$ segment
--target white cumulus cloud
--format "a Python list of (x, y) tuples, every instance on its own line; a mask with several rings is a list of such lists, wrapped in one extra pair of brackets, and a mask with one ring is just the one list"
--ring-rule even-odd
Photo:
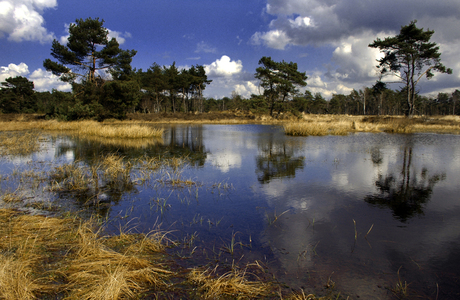
[(12, 63), (7, 66), (1, 66), (0, 69), (0, 82), (4, 82), (6, 78), (13, 77), (22, 76), (24, 77), (30, 73), (27, 64), (26, 64), (22, 62), (18, 65)]
[(251, 43), (255, 45), (258, 45), (263, 44), (271, 48), (280, 50), (284, 50), (287, 45), (291, 43), (291, 40), (287, 35), (285, 31), (276, 29), (277, 30), (272, 30), (264, 33), (260, 32), (256, 32), (251, 38)]
[(223, 55), (222, 57), (209, 65), (204, 65), (206, 73), (209, 76), (231, 76), (237, 74), (241, 72), (243, 67), (241, 60), (235, 61), (231, 61), (230, 57)]
[(234, 91), (239, 95), (240, 95), (243, 97), (248, 98), (253, 94), (257, 95), (258, 93), (259, 95), (259, 89), (257, 85), (250, 81), (246, 81), (246, 82), (240, 84), (236, 84), (235, 87)]
[(54, 34), (49, 32), (44, 26), (45, 25), (45, 21), (42, 15), (44, 9), (55, 8), (57, 5), (57, 0), (5, 0), (0, 2), (0, 38), (7, 36), (8, 40), (17, 42), (28, 41), (37, 41), (41, 43), (51, 42), (54, 38)]
[(53, 75), (52, 73), (39, 68), (32, 73), (29, 77), (29, 80), (34, 82), (35, 90), (40, 92), (45, 91), (50, 91), (54, 89), (61, 91), (71, 91), (71, 84), (61, 81), (58, 76)]
[[(377, 36), (371, 32), (366, 32), (356, 36), (350, 36), (341, 40), (333, 52), (332, 57), (332, 62), (334, 63), (335, 69), (330, 71), (327, 75), (332, 78), (338, 79), (348, 84), (359, 84), (370, 83), (376, 80), (377, 73), (376, 71), (377, 59), (382, 57), (382, 55), (378, 49), (368, 47), (368, 44), (372, 42)], [(389, 35), (386, 33), (381, 33), (376, 35), (383, 37)]]
[(121, 32), (115, 31), (108, 29), (109, 32), (108, 37), (109, 40), (113, 38), (115, 38), (118, 42), (120, 45), (124, 44), (127, 38), (131, 38), (132, 37), (131, 33), (127, 32)]
[(20, 76), (25, 77), (29, 80), (34, 82), (34, 89), (39, 92), (46, 91), (50, 91), (54, 89), (61, 91), (71, 91), (71, 84), (60, 81), (58, 77), (40, 68), (34, 71), (30, 74), (28, 65), (22, 62), (17, 65), (12, 63), (7, 66), (0, 66), (0, 82), (4, 82), (6, 78)]

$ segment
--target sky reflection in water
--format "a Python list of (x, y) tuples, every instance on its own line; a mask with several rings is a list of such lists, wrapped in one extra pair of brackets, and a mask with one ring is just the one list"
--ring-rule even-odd
[[(460, 200), (460, 137), (452, 135), (421, 134), (401, 135), (359, 133), (346, 136), (304, 137), (289, 137), (284, 135), (281, 127), (258, 125), (207, 125), (191, 126), (181, 125), (167, 128), (163, 144), (134, 150), (98, 145), (96, 141), (88, 142), (75, 140), (47, 151), (51, 160), (60, 157), (86, 160), (91, 163), (89, 158), (115, 151), (127, 157), (138, 157), (168, 152), (188, 155), (192, 162), (180, 175), (200, 184), (192, 187), (171, 189), (157, 184), (138, 187), (127, 193), (107, 210), (113, 220), (128, 212), (135, 218), (136, 230), (147, 231), (160, 222), (163, 229), (171, 230), (178, 239), (196, 237), (196, 246), (215, 256), (230, 244), (232, 236), (246, 247), (236, 247), (233, 258), (264, 261), (280, 280), (296, 289), (303, 287), (308, 291), (317, 291), (331, 278), (340, 292), (353, 297), (389, 299), (398, 277), (410, 284), (408, 289), (418, 295), (434, 299), (454, 299), (460, 297)], [(152, 199), (160, 199), (166, 204), (163, 211), (152, 208)], [(226, 184), (233, 188), (221, 188)]]

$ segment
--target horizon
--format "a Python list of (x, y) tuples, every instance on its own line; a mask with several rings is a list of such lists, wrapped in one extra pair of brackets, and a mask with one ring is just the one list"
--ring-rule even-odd
[[(355, 0), (321, 2), (316, 0), (265, 0), (228, 2), (211, 0), (171, 2), (138, 0), (129, 2), (104, 0), (97, 1), (21, 0), (8, 0), (0, 2), (0, 44), (3, 51), (0, 66), (0, 82), (9, 77), (22, 76), (34, 82), (36, 91), (49, 91), (55, 89), (69, 92), (71, 87), (43, 68), (43, 61), (51, 56), (51, 44), (54, 39), (64, 43), (68, 34), (67, 27), (77, 19), (97, 18), (106, 20), (104, 25), (119, 42), (122, 49), (138, 51), (131, 64), (133, 68), (146, 70), (155, 63), (161, 66), (168, 66), (175, 62), (178, 68), (189, 68), (193, 65), (204, 65), (209, 80), (214, 80), (204, 91), (204, 97), (218, 99), (231, 96), (233, 91), (245, 98), (258, 93), (258, 82), (253, 75), (261, 57), (270, 56), (275, 61), (296, 62), (300, 72), (307, 72), (307, 88), (312, 94), (319, 93), (328, 100), (334, 94), (349, 94), (353, 89), (358, 90), (373, 85), (377, 79), (376, 71), (377, 59), (381, 55), (379, 51), (368, 47), (377, 37), (382, 38), (398, 34), (401, 27), (417, 19), (417, 27), (436, 31), (431, 39), (440, 47), (441, 61), (445, 66), (453, 69), (452, 75), (438, 73), (430, 80), (423, 79), (417, 87), (421, 95), (436, 95), (440, 92), (451, 93), (460, 87), (460, 63), (456, 49), (460, 46), (460, 34), (456, 29), (460, 24), (460, 2), (449, 0), (440, 5), (438, 1), (430, 0), (421, 3), (414, 0), (362, 2)], [(396, 84), (389, 87), (396, 90), (400, 85)]]

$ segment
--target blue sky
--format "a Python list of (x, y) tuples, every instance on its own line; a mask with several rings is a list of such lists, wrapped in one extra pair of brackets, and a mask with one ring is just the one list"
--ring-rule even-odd
[(218, 98), (231, 95), (232, 91), (247, 97), (252, 93), (259, 93), (258, 82), (253, 78), (259, 59), (264, 56), (270, 56), (277, 61), (283, 60), (296, 62), (300, 71), (308, 73), (307, 89), (314, 93), (319, 92), (328, 99), (334, 93), (348, 94), (351, 90), (371, 86), (376, 80), (375, 61), (380, 55), (378, 51), (367, 47), (376, 37), (383, 37), (397, 34), (401, 26), (405, 25), (417, 18), (419, 27), (436, 30), (432, 40), (439, 44), (443, 63), (454, 70), (454, 75), (437, 74), (432, 80), (419, 83), (420, 93), (430, 95), (460, 89), (460, 63), (458, 51), (460, 47), (460, 0), (373, 0), (235, 0), (231, 1), (211, 0), (127, 0), (0, 0), (0, 80), (13, 76), (24, 76), (35, 82), (36, 90), (69, 90), (68, 86), (44, 70), (42, 63), (47, 58), (52, 58), (50, 52), (52, 40), (65, 41), (67, 26), (78, 18), (98, 17), (105, 20), (105, 25), (119, 41), (122, 49), (134, 49), (138, 51), (131, 66), (145, 70), (155, 63), (167, 66), (176, 61), (176, 66), (186, 68), (197, 64), (205, 66), (208, 76), (213, 82), (205, 89), (205, 96)]

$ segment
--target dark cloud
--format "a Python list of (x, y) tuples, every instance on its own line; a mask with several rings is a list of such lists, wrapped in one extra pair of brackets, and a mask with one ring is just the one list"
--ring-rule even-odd
[[(324, 91), (328, 94), (349, 89), (372, 85), (376, 79), (376, 60), (380, 55), (377, 49), (369, 49), (368, 44), (378, 37), (382, 38), (397, 34), (402, 26), (409, 24), (413, 20), (418, 20), (417, 27), (436, 31), (431, 40), (439, 44), (443, 63), (454, 70), (454, 74), (450, 76), (437, 74), (433, 80), (420, 82), (420, 92), (425, 94), (452, 88), (460, 88), (460, 75), (455, 70), (460, 68), (457, 50), (460, 44), (460, 0), (446, 0), (441, 3), (437, 0), (398, 0), (376, 1), (350, 0), (268, 0), (265, 11), (275, 17), (270, 23), (266, 32), (258, 32), (253, 35), (253, 40), (270, 48), (281, 50), (289, 50), (291, 46), (304, 46), (313, 45), (320, 49), (324, 49), (328, 46), (334, 49), (330, 63), (315, 71), (316, 77), (327, 85)], [(322, 75), (317, 74), (322, 71)]]
[[(292, 44), (299, 45), (332, 43), (345, 37), (359, 34), (364, 31), (381, 32), (399, 31), (400, 27), (407, 24), (412, 20), (418, 19), (424, 26), (432, 28), (439, 18), (443, 19), (454, 18), (458, 21), (460, 20), (460, 1), (446, 0), (440, 5), (438, 0), (417, 1), (413, 0), (366, 1), (358, 0), (334, 0), (326, 1), (304, 0), (269, 0), (267, 6), (267, 12), (277, 17), (270, 25), (270, 30), (281, 30), (286, 33)], [(311, 18), (313, 26), (295, 26), (294, 20), (299, 16)], [(443, 24), (442, 28), (437, 29), (441, 31), (459, 24)], [(460, 36), (460, 32), (455, 35)]]

